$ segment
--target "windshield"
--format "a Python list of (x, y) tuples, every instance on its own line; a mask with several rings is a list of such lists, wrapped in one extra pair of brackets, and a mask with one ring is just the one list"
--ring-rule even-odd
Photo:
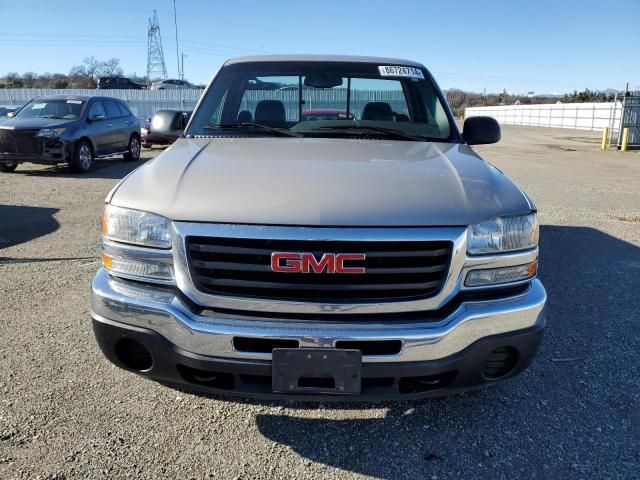
[(342, 62), (258, 62), (226, 65), (215, 79), (198, 109), (187, 131), (187, 136), (236, 136), (240, 134), (266, 136), (284, 134), (303, 137), (362, 138), (422, 141), (459, 141), (459, 137), (440, 92), (427, 71), (414, 67)]
[(35, 99), (23, 107), (15, 116), (19, 118), (49, 118), (74, 120), (80, 118), (85, 102), (81, 100), (67, 99), (69, 100), (43, 100)]

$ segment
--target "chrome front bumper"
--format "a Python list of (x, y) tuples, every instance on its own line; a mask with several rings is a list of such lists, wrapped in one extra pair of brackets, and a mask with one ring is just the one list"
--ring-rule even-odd
[(525, 291), (498, 299), (463, 302), (453, 311), (441, 318), (420, 320), (404, 320), (400, 312), (396, 320), (386, 321), (349, 320), (349, 315), (327, 314), (327, 320), (311, 321), (259, 317), (259, 313), (237, 316), (212, 310), (194, 311), (176, 290), (150, 286), (111, 277), (104, 269), (100, 269), (92, 284), (92, 317), (95, 321), (117, 326), (122, 324), (154, 331), (182, 350), (200, 355), (234, 359), (271, 359), (271, 353), (250, 353), (236, 351), (233, 346), (233, 337), (242, 337), (297, 340), (301, 347), (334, 347), (337, 341), (388, 340), (401, 340), (402, 348), (398, 355), (363, 356), (364, 363), (429, 361), (448, 357), (486, 337), (535, 328), (542, 329), (546, 322), (546, 291), (537, 279), (532, 280)]

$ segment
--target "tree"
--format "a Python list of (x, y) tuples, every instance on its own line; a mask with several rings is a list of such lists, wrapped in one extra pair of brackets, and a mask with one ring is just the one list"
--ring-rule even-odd
[(27, 72), (22, 75), (22, 79), (25, 87), (28, 88), (34, 88), (37, 80), (38, 79), (38, 75), (34, 72)]
[(100, 63), (98, 70), (100, 76), (123, 76), (123, 70), (120, 66), (120, 62), (118, 58), (112, 58)]
[(86, 57), (83, 61), (82, 67), (83, 67), (86, 77), (91, 79), (95, 81), (99, 75), (99, 71), (101, 67), (101, 63), (95, 57), (91, 56), (92, 57)]
[(78, 65), (72, 67), (69, 73), (68, 77), (71, 88), (95, 88), (96, 84), (93, 78), (93, 75), (88, 72), (84, 65)]
[(118, 58), (113, 58), (103, 61), (97, 60), (94, 56), (84, 58), (81, 64), (73, 66), (67, 75), (59, 73), (43, 73), (39, 75), (34, 72), (27, 72), (21, 75), (16, 72), (11, 72), (0, 78), (0, 88), (79, 88), (92, 89), (97, 86), (97, 79), (102, 76), (123, 76), (123, 71)]
[(562, 103), (571, 103), (594, 102), (609, 102), (613, 101), (614, 96), (611, 94), (607, 95), (606, 93), (602, 92), (598, 92), (592, 91), (587, 88), (584, 89), (586, 90), (579, 92), (575, 89), (572, 94), (565, 94), (562, 98)]
[(39, 75), (37, 79), (34, 84), (35, 89), (36, 88), (49, 88), (51, 85), (52, 74), (48, 72), (46, 72), (40, 75)]
[(16, 72), (11, 72), (6, 74), (5, 78), (5, 82), (7, 86), (7, 88), (21, 88), (24, 86), (19, 74)]
[(91, 56), (84, 59), (81, 65), (76, 65), (72, 67), (69, 73), (69, 80), (73, 88), (95, 88), (97, 84), (97, 80), (102, 63), (98, 61), (95, 57)]
[(50, 81), (52, 88), (61, 89), (65, 89), (69, 87), (69, 81), (68, 76), (59, 73), (57, 74), (53, 74)]
[(100, 61), (92, 56), (84, 59), (81, 65), (77, 65), (72, 67), (69, 73), (69, 82), (72, 88), (96, 88), (98, 77), (107, 76), (119, 76), (123, 75), (123, 71), (120, 65), (120, 61), (116, 58), (112, 58), (105, 61)]

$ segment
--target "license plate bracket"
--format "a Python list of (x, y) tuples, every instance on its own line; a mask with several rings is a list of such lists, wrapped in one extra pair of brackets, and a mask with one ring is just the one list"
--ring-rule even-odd
[(276, 393), (355, 395), (359, 394), (361, 390), (361, 378), (362, 356), (361, 350), (308, 348), (290, 349), (283, 348), (272, 350), (272, 389)]

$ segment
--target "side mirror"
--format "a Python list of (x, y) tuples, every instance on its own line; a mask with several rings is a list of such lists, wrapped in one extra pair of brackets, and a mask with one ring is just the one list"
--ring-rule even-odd
[(91, 123), (98, 121), (104, 120), (106, 118), (102, 115), (93, 115), (93, 116), (88, 118), (88, 121)]
[(465, 119), (462, 136), (468, 145), (489, 144), (498, 142), (501, 138), (501, 133), (499, 124), (493, 117), (479, 116)]
[(6, 116), (9, 118), (13, 117), (15, 113), (16, 112), (11, 111), (13, 112), (8, 112)]

